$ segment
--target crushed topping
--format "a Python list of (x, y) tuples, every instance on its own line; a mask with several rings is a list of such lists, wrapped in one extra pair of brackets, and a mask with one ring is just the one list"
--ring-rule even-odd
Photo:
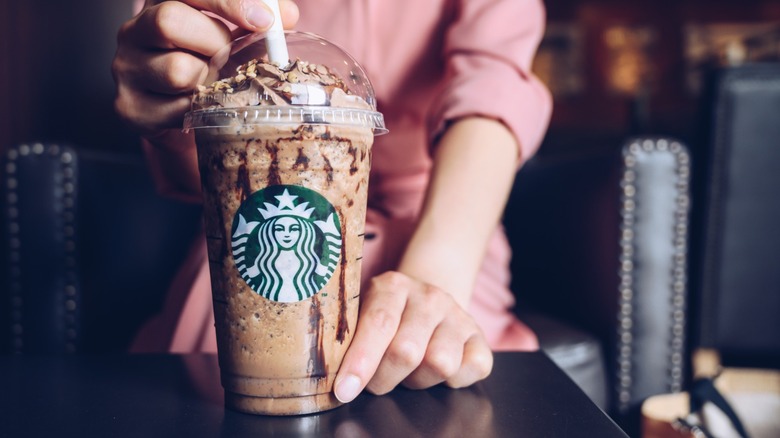
[(244, 105), (283, 104), (288, 104), (295, 101), (297, 90), (302, 89), (297, 84), (305, 86), (313, 86), (323, 90), (325, 96), (332, 96), (338, 88), (340, 95), (351, 94), (341, 78), (331, 72), (325, 65), (313, 64), (297, 59), (285, 68), (269, 63), (254, 59), (237, 68), (234, 76), (221, 79), (207, 86), (198, 86), (193, 101), (199, 107), (232, 106), (240, 99), (233, 99), (228, 102), (218, 96), (231, 95), (246, 91), (251, 95), (259, 94), (259, 98), (248, 98), (240, 103)]

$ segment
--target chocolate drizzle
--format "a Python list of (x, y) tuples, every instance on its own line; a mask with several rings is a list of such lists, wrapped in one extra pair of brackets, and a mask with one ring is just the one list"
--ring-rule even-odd
[(214, 216), (218, 219), (219, 223), (219, 228), (221, 235), (222, 244), (220, 253), (219, 260), (224, 260), (227, 255), (232, 251), (231, 244), (231, 240), (227, 238), (229, 231), (226, 227), (225, 220), (221, 211), (220, 210), (219, 203), (213, 203), (213, 208), (217, 210)]
[(323, 345), (323, 320), (321, 310), (321, 305), (317, 296), (312, 297), (309, 315), (309, 334), (311, 335), (310, 356), (308, 366), (308, 372), (310, 377), (321, 378), (327, 376), (328, 372)]
[(352, 144), (350, 140), (344, 139), (350, 143), (350, 147), (348, 148), (348, 152), (352, 157), (352, 162), (350, 166), (350, 175), (354, 175), (358, 171), (357, 162), (357, 150)]
[[(242, 202), (246, 200), (251, 193), (250, 181), (247, 168), (247, 155), (246, 151), (239, 153), (240, 165), (237, 172), (236, 188), (239, 192), (239, 196)], [(247, 142), (247, 147), (249, 146), (249, 142)]]
[(346, 256), (347, 240), (347, 236), (345, 222), (342, 217), (341, 222), (341, 232), (343, 241), (341, 248), (341, 263), (339, 277), (339, 316), (337, 328), (336, 339), (340, 344), (343, 343), (349, 330), (347, 316), (346, 276), (346, 268), (348, 261)]
[(270, 155), (271, 161), (269, 166), (268, 177), (268, 185), (281, 185), (281, 180), (279, 170), (278, 152), (279, 150), (278, 146), (269, 141), (270, 142), (266, 142), (266, 149)]
[(325, 156), (323, 156), (323, 157), (325, 163), (324, 170), (326, 171), (327, 175), (327, 179), (329, 183), (333, 183), (333, 175), (334, 171), (329, 159)]
[(309, 164), (309, 159), (303, 152), (303, 148), (299, 146), (298, 151), (298, 155), (296, 159), (295, 163), (293, 166), (295, 169), (300, 170), (301, 166), (304, 170), (308, 170)]

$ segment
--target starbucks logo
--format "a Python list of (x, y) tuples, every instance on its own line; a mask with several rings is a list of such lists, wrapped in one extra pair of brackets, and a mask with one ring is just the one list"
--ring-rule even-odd
[(232, 225), (232, 253), (240, 275), (253, 290), (267, 299), (278, 302), (295, 302), (304, 300), (319, 292), (332, 276), (340, 258), (342, 242), (340, 223), (334, 207), (319, 193), (299, 186), (287, 185), (275, 185), (253, 193), (238, 209)]

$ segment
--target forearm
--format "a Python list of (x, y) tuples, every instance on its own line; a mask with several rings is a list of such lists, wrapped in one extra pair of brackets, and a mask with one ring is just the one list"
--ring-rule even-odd
[(433, 172), (419, 222), (398, 267), (400, 272), (450, 292), (463, 307), (468, 304), (477, 274), (481, 265), (487, 243), (501, 217), (515, 174), (518, 150), (515, 138), (503, 124), (489, 119), (474, 117), (461, 120), (452, 125), (442, 137), (435, 153)]

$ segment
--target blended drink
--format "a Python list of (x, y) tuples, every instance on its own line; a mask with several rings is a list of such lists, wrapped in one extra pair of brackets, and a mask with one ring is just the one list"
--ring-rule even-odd
[(211, 275), (221, 377), (228, 406), (244, 412), (277, 415), (293, 415), (328, 410), (340, 404), (332, 392), (334, 378), (356, 327), (360, 288), (360, 275), (371, 152), (374, 134), (383, 130), (381, 115), (361, 96), (354, 95), (342, 79), (325, 66), (298, 60), (283, 68), (254, 59), (237, 67), (235, 75), (199, 89), (185, 125), (195, 130), (204, 201), (204, 215)]

